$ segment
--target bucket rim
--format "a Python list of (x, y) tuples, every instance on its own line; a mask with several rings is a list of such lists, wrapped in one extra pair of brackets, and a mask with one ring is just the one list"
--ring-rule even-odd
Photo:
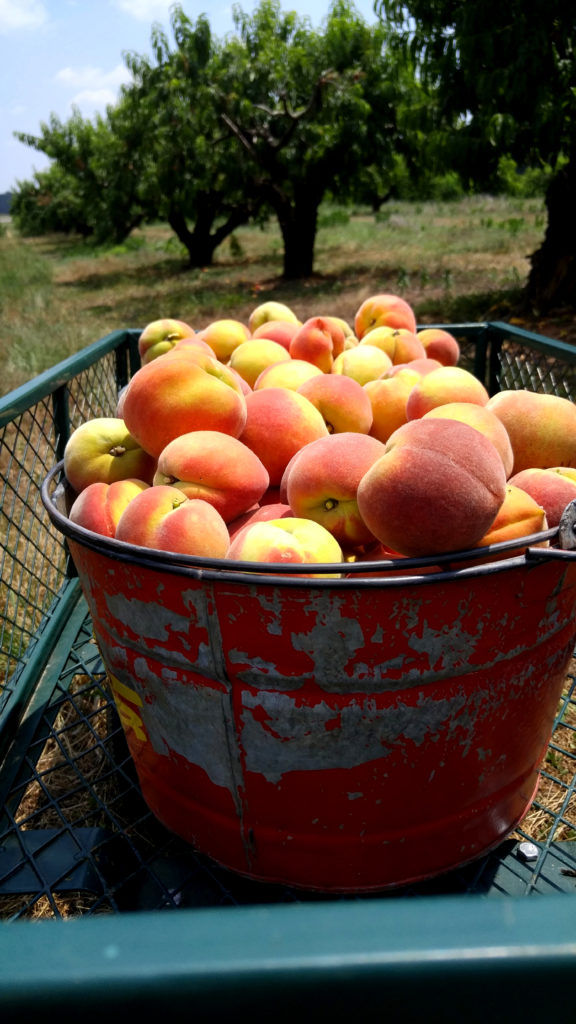
[[(556, 557), (576, 559), (576, 553), (558, 548), (537, 546), (558, 538), (558, 527), (478, 548), (452, 551), (443, 554), (401, 559), (401, 568), (397, 559), (345, 563), (346, 575), (333, 575), (342, 572), (343, 563), (320, 563), (278, 564), (266, 562), (250, 562), (188, 555), (136, 545), (104, 536), (72, 522), (57, 504), (58, 497), (63, 501), (69, 488), (64, 473), (64, 460), (59, 460), (41, 482), (41, 499), (52, 523), (63, 536), (94, 552), (105, 555), (112, 560), (153, 570), (161, 569), (167, 573), (214, 581), (225, 581), (254, 585), (293, 586), (320, 589), (328, 587), (332, 589), (392, 587), (409, 584), (421, 585), (495, 574), (536, 564)], [(504, 554), (502, 558), (491, 561), (485, 559), (495, 554)], [(474, 563), (454, 569), (454, 562)], [(394, 574), (389, 576), (377, 575), (385, 571)], [(523, 553), (517, 554), (519, 547), (526, 547)], [(506, 551), (517, 552), (505, 558)], [(315, 576), (306, 575), (307, 570)]]

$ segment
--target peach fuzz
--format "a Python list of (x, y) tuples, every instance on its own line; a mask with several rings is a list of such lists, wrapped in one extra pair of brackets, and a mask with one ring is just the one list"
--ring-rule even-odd
[(255, 382), (253, 390), (255, 391), (272, 388), (280, 388), (297, 391), (304, 382), (323, 373), (321, 369), (306, 360), (290, 358), (286, 361), (270, 366), (261, 373)]
[(117, 524), (123, 511), (132, 499), (143, 490), (149, 487), (148, 483), (135, 479), (126, 479), (111, 483), (95, 482), (89, 485), (77, 496), (72, 505), (69, 514), (70, 521), (86, 529), (107, 537), (115, 537)]
[(409, 303), (398, 295), (383, 293), (370, 296), (362, 302), (354, 317), (354, 334), (360, 340), (371, 329), (381, 326), (388, 326), (394, 328), (404, 328), (415, 333), (417, 328), (415, 313)]
[(269, 485), (269, 474), (256, 454), (238, 439), (217, 431), (198, 430), (178, 436), (165, 447), (158, 458), (158, 465), (153, 483), (177, 487), (189, 498), (201, 498), (215, 507), (227, 523), (249, 509), (262, 497)]
[(458, 364), (460, 357), (460, 347), (456, 338), (449, 332), (441, 328), (424, 328), (417, 333), (418, 338), (424, 346), (429, 357), (437, 359), (443, 365), (450, 366), (454, 366)]
[(229, 367), (237, 372), (252, 389), (258, 377), (265, 369), (276, 364), (290, 361), (290, 354), (283, 346), (269, 339), (257, 339), (251, 338), (240, 344), (232, 353), (229, 360)]
[(359, 512), (357, 502), (357, 492), (360, 481), (368, 469), (385, 453), (385, 446), (376, 439), (365, 434), (351, 433), (331, 434), (308, 444), (296, 455), (288, 469), (286, 480), (287, 501), (295, 517), (311, 519), (325, 527), (336, 539), (345, 552), (375, 542), (375, 537), (365, 524)]
[[(335, 538), (320, 524), (304, 518), (286, 517), (278, 519), (254, 523), (239, 531), (231, 541), (227, 554), (228, 560), (280, 564), (296, 564), (333, 563), (342, 562), (343, 554)], [(319, 573), (309, 572), (296, 575), (308, 577), (320, 576), (337, 577), (342, 573)], [(271, 565), (270, 572), (274, 571)]]
[(272, 320), (263, 323), (252, 332), (252, 338), (265, 338), (276, 342), (288, 350), (290, 344), (290, 340), (299, 328), (299, 323), (295, 321), (279, 320)]
[(497, 415), (507, 429), (514, 454), (513, 475), (530, 468), (576, 467), (576, 405), (567, 398), (524, 390), (505, 390), (491, 397), (487, 407)]
[(264, 522), (289, 517), (293, 517), (293, 513), (289, 505), (279, 502), (268, 504), (260, 505), (246, 512), (227, 524), (231, 540), (242, 529), (247, 526), (257, 522)]
[(387, 441), (385, 453), (365, 474), (358, 487), (358, 507), (367, 526), (381, 543), (402, 555), (418, 557), (470, 548), (478, 543), (492, 524), (505, 498), (506, 480), (501, 458), (491, 442), (477, 430), (463, 422), (432, 418), (411, 421), (399, 428)]
[(319, 317), (313, 317), (306, 320), (291, 339), (289, 351), (292, 358), (306, 360), (319, 368), (325, 373), (330, 373), (335, 358), (344, 350), (345, 336), (342, 328), (326, 319)]
[(226, 557), (230, 541), (227, 526), (218, 511), (209, 503), (200, 499), (189, 499), (178, 489), (165, 484), (148, 488), (134, 497), (121, 515), (116, 531), (116, 539), (139, 546), (199, 557), (218, 558)]
[(404, 329), (393, 329), (386, 327), (378, 327), (366, 333), (359, 342), (360, 346), (367, 344), (381, 348), (390, 358), (393, 364), (404, 363), (417, 359), (422, 359), (426, 357), (426, 351), (416, 334)]
[(327, 427), (321, 414), (308, 399), (290, 388), (270, 387), (255, 391), (246, 397), (247, 418), (240, 440), (255, 452), (268, 471), (271, 486), (279, 485), (286, 466), (294, 454), (306, 444), (328, 434)]
[(240, 436), (246, 421), (246, 397), (232, 372), (215, 358), (206, 357), (203, 365), (187, 358), (175, 359), (168, 357), (155, 360), (138, 370), (129, 383), (123, 402), (123, 414), (128, 429), (147, 452), (157, 457), (170, 441), (181, 434), (200, 429), (217, 430), (235, 437)]
[(350, 377), (362, 385), (371, 380), (377, 379), (391, 367), (393, 361), (385, 352), (375, 346), (358, 344), (358, 346), (346, 349), (334, 360), (332, 372)]
[(178, 340), (184, 337), (193, 336), (195, 332), (191, 326), (185, 322), (177, 319), (165, 318), (153, 321), (146, 325), (138, 338), (138, 350), (142, 364), (146, 364), (161, 355), (171, 350)]
[(368, 434), (372, 425), (372, 407), (368, 396), (363, 386), (350, 377), (332, 373), (312, 377), (298, 388), (298, 392), (303, 395), (319, 410), (325, 421), (329, 433), (354, 432)]
[[(156, 460), (130, 432), (123, 418), (115, 417), (95, 417), (79, 425), (69, 437), (64, 450), (64, 471), (66, 478), (74, 490), (79, 492), (93, 482), (111, 483), (129, 478), (139, 479), (151, 484), (156, 467)], [(161, 360), (153, 360), (148, 366), (158, 365)]]
[(488, 403), (489, 395), (485, 387), (471, 372), (459, 367), (442, 367), (424, 375), (414, 386), (407, 402), (407, 419), (411, 420), (422, 417), (433, 408), (453, 402), (468, 402), (484, 406)]
[(556, 528), (566, 507), (576, 498), (576, 469), (565, 467), (551, 467), (546, 469), (534, 468), (526, 468), (508, 479), (510, 484), (520, 488), (533, 498), (545, 511), (549, 527)]
[(364, 389), (370, 402), (372, 410), (372, 424), (369, 434), (383, 443), (387, 442), (390, 436), (401, 426), (407, 422), (407, 416), (406, 409), (408, 398), (416, 382), (420, 379), (418, 375), (413, 375), (409, 371), (387, 378), (383, 378), (365, 383)]
[(467, 402), (454, 402), (431, 409), (423, 418), (442, 418), (458, 420), (467, 423), (487, 436), (497, 449), (502, 459), (506, 476), (509, 477), (512, 470), (513, 460), (513, 453), (511, 443), (506, 429), (498, 417), (485, 406)]
[(250, 337), (250, 331), (247, 325), (241, 321), (229, 318), (221, 318), (211, 323), (198, 332), (199, 337), (210, 347), (216, 357), (223, 362), (227, 362), (232, 352), (244, 341)]

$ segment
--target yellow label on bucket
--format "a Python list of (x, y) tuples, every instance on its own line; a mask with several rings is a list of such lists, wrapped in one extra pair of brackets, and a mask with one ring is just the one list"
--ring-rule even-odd
[(113, 691), (118, 712), (124, 730), (131, 729), (138, 740), (146, 742), (147, 737), (141, 717), (135, 709), (134, 705), (141, 707), (143, 703), (139, 695), (133, 690), (110, 673), (109, 676), (110, 683)]

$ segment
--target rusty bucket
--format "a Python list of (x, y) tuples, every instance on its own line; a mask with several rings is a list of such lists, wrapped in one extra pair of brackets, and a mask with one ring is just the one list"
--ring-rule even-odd
[[(53, 523), (66, 537), (93, 620), (94, 629), (146, 802), (164, 825), (220, 864), (251, 878), (329, 892), (380, 890), (437, 875), (477, 858), (499, 844), (519, 822), (532, 804), (575, 639), (576, 554), (562, 549), (555, 530), (525, 538), (526, 549), (495, 544), (500, 560), (488, 562), (478, 550), (463, 558), (443, 557), (430, 572), (432, 558), (406, 561), (353, 566), (348, 577), (304, 579), (287, 566), (267, 574), (246, 571), (247, 564), (171, 555), (103, 538), (69, 522), (60, 463), (43, 483), (42, 498)], [(537, 547), (544, 538), (554, 546)]]

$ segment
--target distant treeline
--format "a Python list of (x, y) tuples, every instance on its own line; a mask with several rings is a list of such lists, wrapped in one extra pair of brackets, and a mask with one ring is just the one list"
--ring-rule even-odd
[(12, 196), (13, 195), (9, 192), (0, 194), (0, 215), (6, 215), (10, 213), (10, 209)]

